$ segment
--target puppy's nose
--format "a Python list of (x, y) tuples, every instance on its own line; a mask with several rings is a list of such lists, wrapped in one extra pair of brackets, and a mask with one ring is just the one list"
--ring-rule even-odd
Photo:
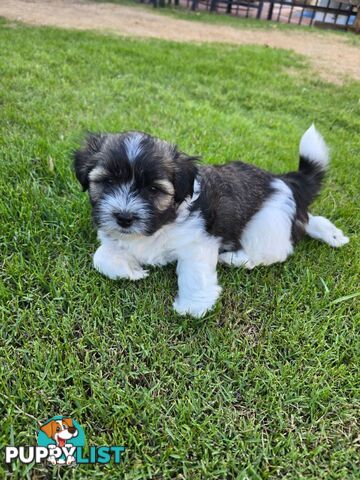
[(76, 432), (76, 428), (74, 427), (69, 427), (68, 430), (71, 434), (74, 434)]
[(119, 226), (124, 227), (122, 228), (127, 228), (131, 226), (134, 220), (134, 216), (132, 213), (126, 212), (117, 212), (119, 213), (114, 213), (114, 215)]

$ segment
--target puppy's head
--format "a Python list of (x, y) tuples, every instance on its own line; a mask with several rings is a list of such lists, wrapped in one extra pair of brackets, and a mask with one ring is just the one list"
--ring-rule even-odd
[(166, 142), (141, 132), (128, 132), (119, 134), (89, 134), (83, 148), (75, 152), (75, 167), (76, 175), (84, 190), (89, 190), (89, 195), (92, 206), (95, 225), (112, 238), (132, 234), (151, 235), (164, 225), (175, 219), (177, 206), (187, 197), (192, 195), (196, 169), (196, 157), (191, 157), (178, 151), (176, 147)]

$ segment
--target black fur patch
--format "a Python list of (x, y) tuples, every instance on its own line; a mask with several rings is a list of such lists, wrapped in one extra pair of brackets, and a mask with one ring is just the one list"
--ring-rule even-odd
[(78, 180), (81, 184), (85, 192), (89, 186), (89, 181), (88, 177), (90, 172), (95, 166), (98, 162), (96, 155), (100, 150), (106, 137), (105, 135), (99, 134), (89, 133), (86, 139), (86, 141), (83, 147), (74, 153), (74, 162), (75, 172)]
[(199, 172), (201, 176), (201, 192), (199, 197), (192, 206), (192, 210), (200, 210), (205, 220), (207, 233), (222, 239), (223, 251), (234, 251), (240, 248), (240, 239), (243, 229), (255, 213), (259, 210), (266, 199), (273, 191), (270, 185), (273, 175), (256, 167), (240, 162), (232, 162), (226, 165), (208, 166), (200, 167)]
[(296, 211), (295, 218), (293, 222), (292, 233), (292, 237), (294, 244), (302, 238), (305, 233), (304, 227), (308, 221), (308, 209), (311, 204), (319, 193), (325, 176), (325, 170), (319, 165), (301, 156), (299, 164), (299, 171), (295, 172), (291, 172), (279, 176), (292, 190), (296, 204)]

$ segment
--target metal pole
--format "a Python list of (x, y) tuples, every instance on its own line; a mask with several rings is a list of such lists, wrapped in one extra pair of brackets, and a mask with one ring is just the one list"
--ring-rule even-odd
[(264, 3), (262, 0), (259, 3), (256, 18), (259, 19), (261, 18), (262, 11)]
[(271, 0), (268, 13), (267, 20), (271, 20), (272, 18), (273, 11), (274, 5), (274, 4), (273, 0)]
[(217, 4), (217, 0), (211, 0), (210, 11), (212, 12), (216, 11)]

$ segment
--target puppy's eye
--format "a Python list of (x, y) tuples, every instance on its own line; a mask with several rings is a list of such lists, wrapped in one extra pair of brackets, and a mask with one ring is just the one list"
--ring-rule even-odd
[(56, 428), (57, 433), (58, 432), (62, 429), (58, 426), (57, 428)]
[(161, 191), (161, 189), (155, 185), (153, 185), (149, 187), (149, 189), (152, 193), (156, 193)]

